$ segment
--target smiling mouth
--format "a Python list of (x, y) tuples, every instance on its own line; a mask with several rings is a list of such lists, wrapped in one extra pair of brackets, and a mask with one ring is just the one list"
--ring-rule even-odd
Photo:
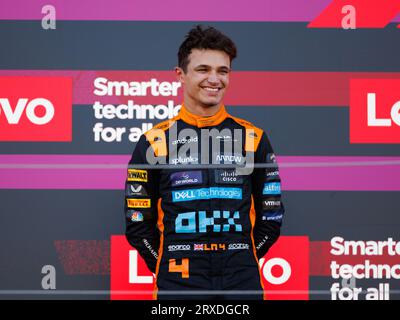
[(217, 92), (221, 90), (223, 88), (217, 87), (200, 87), (203, 89), (207, 91), (208, 92)]

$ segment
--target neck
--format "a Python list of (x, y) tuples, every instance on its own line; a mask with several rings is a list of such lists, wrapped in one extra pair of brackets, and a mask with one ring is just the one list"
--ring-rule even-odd
[(184, 99), (184, 104), (187, 110), (192, 114), (207, 117), (212, 116), (218, 112), (222, 104), (218, 104), (213, 106), (204, 106), (201, 104), (191, 101), (191, 99)]

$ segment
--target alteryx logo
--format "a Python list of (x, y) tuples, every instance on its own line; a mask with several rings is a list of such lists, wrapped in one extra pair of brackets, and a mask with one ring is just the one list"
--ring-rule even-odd
[(173, 191), (172, 194), (172, 202), (190, 201), (197, 200), (220, 199), (242, 199), (242, 192), (241, 188), (231, 188), (209, 187), (211, 188), (189, 189), (191, 190)]
[(263, 194), (266, 195), (277, 195), (281, 194), (281, 183), (279, 182), (271, 182), (269, 183), (265, 183), (264, 185)]

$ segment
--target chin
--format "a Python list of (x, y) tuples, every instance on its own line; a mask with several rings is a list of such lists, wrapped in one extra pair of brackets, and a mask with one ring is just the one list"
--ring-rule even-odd
[(204, 107), (215, 107), (213, 106), (217, 105), (217, 103), (213, 103), (209, 102), (210, 103), (202, 103)]
[(206, 107), (212, 107), (220, 104), (222, 102), (218, 100), (211, 101), (209, 100), (206, 101), (201, 101), (202, 104)]

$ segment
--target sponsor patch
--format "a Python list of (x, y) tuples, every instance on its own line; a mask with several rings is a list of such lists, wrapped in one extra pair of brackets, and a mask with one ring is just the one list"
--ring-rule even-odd
[(173, 158), (169, 160), (171, 162), (169, 163), (175, 165), (182, 164), (197, 164), (199, 163), (199, 159), (198, 157), (194, 157), (190, 155), (191, 156), (186, 157), (182, 157), (180, 156), (177, 158)]
[(189, 244), (185, 244), (181, 245), (170, 245), (168, 246), (168, 250), (169, 252), (182, 251), (187, 251), (191, 250), (191, 245)]
[(262, 201), (263, 206), (263, 210), (268, 210), (279, 209), (281, 206), (281, 201), (279, 199), (275, 198), (270, 198)]
[(172, 173), (170, 176), (171, 186), (173, 187), (191, 185), (200, 184), (203, 182), (202, 177), (202, 173), (199, 169), (199, 171), (189, 171)]
[(215, 169), (215, 182), (219, 184), (243, 184), (243, 176), (238, 175), (235, 169), (227, 169), (221, 170), (217, 169), (216, 171)]
[(150, 208), (151, 204), (151, 199), (127, 199), (127, 206), (130, 208)]
[(228, 135), (219, 135), (215, 137), (217, 140), (225, 142), (236, 142), (239, 140), (237, 139), (233, 139), (232, 136)]
[(133, 210), (127, 210), (127, 218), (133, 222), (142, 222), (144, 219), (143, 214), (141, 212)]
[(256, 132), (251, 131), (251, 133), (250, 131), (248, 135), (253, 138), (258, 138), (258, 136)]
[(249, 248), (249, 244), (243, 243), (232, 243), (228, 245), (228, 250), (248, 250)]
[(267, 163), (276, 163), (276, 157), (274, 153), (267, 153), (267, 155), (266, 159)]
[(239, 154), (216, 154), (214, 163), (219, 164), (242, 164), (244, 163), (244, 159), (243, 155)]
[(280, 179), (279, 174), (279, 170), (275, 169), (276, 170), (270, 170), (266, 169), (266, 179), (267, 181), (271, 180), (275, 180)]
[(275, 221), (281, 224), (282, 223), (283, 215), (282, 211), (281, 210), (277, 210), (279, 211), (267, 212), (263, 213), (262, 218), (263, 221)]
[(133, 181), (146, 182), (148, 181), (147, 171), (145, 170), (128, 169), (128, 176), (127, 180), (129, 181)]
[(204, 244), (194, 244), (194, 250), (197, 251), (213, 251), (226, 250), (226, 245), (223, 243), (208, 243)]
[(172, 201), (175, 202), (188, 201), (197, 200), (220, 199), (242, 199), (242, 188), (231, 188), (213, 187), (209, 187), (211, 188), (190, 189), (179, 191), (172, 191)]
[[(213, 210), (212, 217), (208, 216), (207, 215), (206, 211), (201, 211), (197, 212), (193, 211), (178, 214), (175, 220), (175, 232), (178, 233), (206, 233), (211, 231), (211, 226), (213, 232), (228, 232), (233, 229), (236, 232), (242, 232), (242, 225), (236, 222), (240, 219), (240, 214), (238, 210), (233, 212), (227, 211)], [(221, 219), (221, 213), (224, 220), (225, 218), (225, 223), (220, 223), (220, 221), (214, 221), (217, 219)]]
[(197, 143), (198, 141), (198, 137), (196, 136), (194, 137), (188, 137), (190, 138), (184, 137), (180, 139), (175, 140), (171, 142), (172, 145), (187, 144), (195, 142)]
[(270, 182), (264, 184), (263, 195), (280, 195), (281, 193), (281, 183), (279, 182)]
[(147, 196), (147, 192), (144, 187), (140, 184), (128, 184), (130, 183), (126, 184), (126, 190), (125, 194), (128, 196)]

